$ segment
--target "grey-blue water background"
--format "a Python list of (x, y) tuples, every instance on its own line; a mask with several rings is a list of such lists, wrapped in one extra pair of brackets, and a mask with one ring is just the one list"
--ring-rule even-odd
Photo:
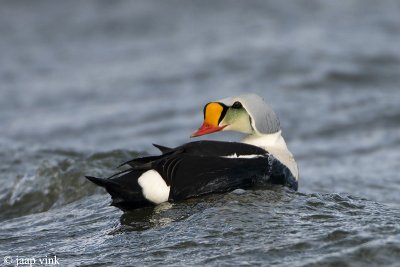
[[(400, 16), (400, 1), (357, 0), (326, 1), (0, 1), (0, 257), (2, 266), (4, 257), (35, 257), (56, 256), (62, 266), (204, 265), (345, 266), (400, 266), (400, 256)], [(110, 199), (106, 192), (83, 179), (84, 174), (103, 176), (111, 174), (119, 163), (134, 156), (157, 153), (150, 143), (173, 146), (190, 141), (189, 136), (202, 122), (202, 106), (207, 102), (253, 90), (263, 96), (279, 114), (285, 138), (299, 164), (301, 176), (299, 193), (293, 193), (283, 189), (253, 190), (218, 195), (126, 213), (109, 206)], [(221, 133), (205, 139), (239, 140), (240, 135)]]

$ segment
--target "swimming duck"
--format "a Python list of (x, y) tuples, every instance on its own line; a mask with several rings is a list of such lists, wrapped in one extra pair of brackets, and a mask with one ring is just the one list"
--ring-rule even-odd
[(85, 177), (96, 184), (105, 188), (112, 197), (112, 205), (124, 210), (133, 209), (158, 204), (169, 201), (177, 201), (209, 194), (228, 192), (237, 189), (246, 189), (273, 184), (283, 185), (294, 190), (298, 189), (298, 170), (297, 165), (282, 136), (278, 117), (270, 107), (257, 94), (246, 94), (208, 103), (204, 107), (204, 121), (200, 128), (193, 133), (191, 137), (196, 137), (221, 131), (235, 131), (248, 134), (241, 142), (201, 141), (190, 142), (174, 148), (153, 144), (161, 151), (161, 155), (137, 158), (127, 161), (119, 166), (128, 165), (129, 168), (105, 179), (89, 176)]

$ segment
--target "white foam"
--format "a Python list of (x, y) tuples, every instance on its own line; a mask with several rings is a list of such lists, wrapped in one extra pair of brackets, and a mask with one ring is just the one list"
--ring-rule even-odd
[(149, 170), (141, 175), (138, 180), (139, 185), (142, 187), (142, 191), (145, 198), (153, 203), (158, 204), (168, 201), (170, 190), (170, 186), (167, 186), (165, 181), (156, 170)]

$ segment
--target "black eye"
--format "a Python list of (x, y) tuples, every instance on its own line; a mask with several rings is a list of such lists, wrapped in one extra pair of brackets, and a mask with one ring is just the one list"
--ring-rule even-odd
[(238, 109), (242, 108), (242, 104), (238, 101), (234, 102), (235, 103), (231, 106), (233, 107), (231, 108)]

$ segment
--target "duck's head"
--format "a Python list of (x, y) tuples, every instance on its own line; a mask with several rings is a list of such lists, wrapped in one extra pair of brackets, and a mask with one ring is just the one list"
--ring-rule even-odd
[(204, 108), (204, 121), (201, 127), (190, 136), (192, 137), (196, 137), (220, 131), (227, 131), (227, 130), (240, 132), (248, 134), (270, 134), (278, 132), (280, 129), (280, 124), (278, 118), (271, 108), (264, 102), (262, 98), (255, 94), (248, 94), (227, 98), (214, 102), (207, 103)]

